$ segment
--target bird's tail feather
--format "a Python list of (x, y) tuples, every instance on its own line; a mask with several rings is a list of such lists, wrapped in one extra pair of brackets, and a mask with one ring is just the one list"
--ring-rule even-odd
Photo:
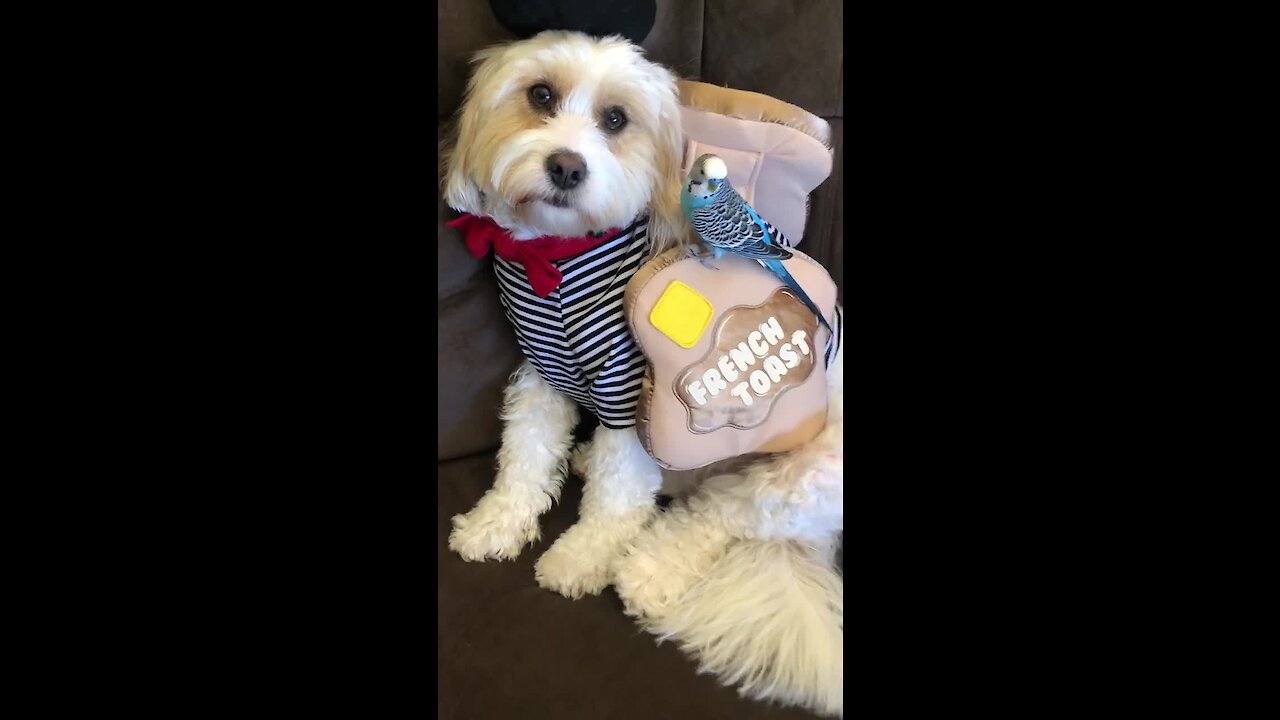
[(761, 264), (782, 279), (787, 286), (795, 292), (804, 303), (817, 317), (822, 326), (826, 328), (829, 333), (835, 333), (825, 318), (823, 313), (811, 299), (785, 267), (781, 261), (771, 260), (767, 261), (761, 260)]

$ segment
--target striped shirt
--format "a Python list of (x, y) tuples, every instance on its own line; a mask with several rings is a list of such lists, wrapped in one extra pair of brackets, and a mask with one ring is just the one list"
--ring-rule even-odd
[[(629, 280), (648, 258), (647, 217), (642, 217), (611, 240), (580, 255), (551, 263), (564, 275), (561, 284), (544, 299), (535, 295), (521, 264), (493, 256), (502, 305), (524, 355), (546, 382), (596, 415), (602, 425), (615, 430), (632, 427), (646, 369), (645, 357), (628, 329), (622, 299)], [(842, 313), (838, 306), (831, 324), (834, 332), (824, 354), (828, 366), (836, 351), (842, 329)]]
[(645, 357), (629, 331), (623, 309), (623, 296), (628, 282), (648, 256), (647, 217), (642, 217), (611, 240), (580, 255), (551, 263), (564, 275), (559, 287), (544, 298), (537, 297), (529, 283), (522, 265), (493, 256), (500, 293), (500, 299), (525, 356), (546, 382), (596, 415), (603, 426), (617, 430), (635, 425), (635, 413), (646, 368)]
[(843, 313), (841, 305), (837, 304), (834, 309), (833, 316), (830, 323), (832, 331), (831, 335), (828, 341), (824, 355), (824, 362), (825, 366), (829, 367), (836, 354), (839, 349), (841, 337), (843, 329)]

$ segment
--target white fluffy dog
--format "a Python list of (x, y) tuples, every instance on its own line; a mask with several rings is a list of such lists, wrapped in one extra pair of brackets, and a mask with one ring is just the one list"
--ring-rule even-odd
[[(490, 218), (517, 241), (549, 236), (579, 237), (610, 228), (627, 228), (646, 215), (648, 224), (635, 231), (637, 238), (647, 232), (647, 247), (637, 248), (652, 254), (675, 244), (686, 225), (679, 207), (681, 137), (677, 81), (667, 69), (646, 60), (638, 47), (620, 38), (597, 39), (578, 33), (554, 31), (479, 53), (458, 121), (456, 141), (445, 153), (444, 198), (453, 208)], [(563, 367), (559, 359), (538, 362), (539, 341), (521, 338), (527, 360), (514, 375), (505, 395), (503, 433), (495, 484), (469, 513), (455, 517), (449, 546), (467, 560), (510, 559), (539, 537), (538, 519), (558, 497), (566, 472), (579, 411), (571, 392), (595, 393), (594, 381), (580, 388), (556, 386), (557, 372), (580, 377), (591, 368)], [(602, 424), (574, 462), (586, 481), (578, 520), (538, 561), (535, 575), (540, 585), (570, 597), (599, 593), (611, 581), (611, 562), (652, 517), (662, 476), (625, 417), (609, 426)], [(616, 306), (616, 318), (621, 318), (622, 290), (638, 266), (637, 258), (608, 269), (607, 287), (598, 302)], [(503, 305), (520, 335), (521, 298)], [(633, 372), (619, 380), (638, 396), (640, 377)], [(548, 321), (571, 330), (568, 315)], [(613, 346), (632, 341), (614, 337)]]
[[(704, 668), (753, 697), (800, 704), (825, 713), (843, 713), (842, 582), (833, 557), (843, 526), (843, 348), (827, 370), (830, 393), (828, 425), (820, 436), (798, 451), (725, 470), (666, 475), (667, 486), (692, 480), (693, 493), (656, 518), (655, 497), (665, 478), (629, 427), (599, 426), (590, 442), (573, 453), (573, 467), (586, 479), (579, 519), (536, 563), (536, 579), (542, 587), (576, 598), (614, 584), (629, 613), (662, 638), (672, 638), (700, 659)], [(546, 32), (530, 39), (481, 52), (468, 87), (452, 147), (444, 149), (445, 200), (456, 209), (492, 219), (517, 241), (548, 236), (575, 237), (648, 218), (646, 251), (652, 255), (685, 241), (689, 229), (678, 204), (683, 150), (676, 80), (667, 70), (644, 59), (639, 49), (620, 38), (595, 39), (578, 33)], [(579, 411), (572, 393), (556, 387), (554, 366), (529, 359), (512, 377), (503, 406), (504, 427), (495, 483), (470, 512), (454, 517), (449, 546), (467, 560), (512, 559), (539, 537), (538, 517), (557, 499), (568, 468)], [(620, 289), (636, 268), (631, 262), (607, 283), (606, 302), (621, 301)], [(519, 310), (505, 304), (514, 325)]]

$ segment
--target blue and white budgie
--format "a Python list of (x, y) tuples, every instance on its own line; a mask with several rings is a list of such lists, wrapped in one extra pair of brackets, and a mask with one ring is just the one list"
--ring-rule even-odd
[(711, 247), (713, 256), (718, 259), (726, 251), (757, 260), (762, 266), (780, 278), (815, 314), (824, 328), (831, 330), (821, 311), (780, 261), (791, 258), (793, 254), (782, 245), (788, 242), (779, 230), (762, 219), (731, 185), (727, 178), (727, 166), (721, 158), (711, 154), (704, 154), (693, 163), (681, 193), (682, 210), (702, 240)]

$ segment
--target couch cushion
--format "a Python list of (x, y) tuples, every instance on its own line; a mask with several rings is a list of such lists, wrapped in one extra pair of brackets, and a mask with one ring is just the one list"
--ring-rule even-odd
[(513, 35), (498, 23), (488, 3), (481, 0), (441, 0), (438, 4), (438, 83), (437, 90), (438, 116), (443, 117), (453, 114), (459, 105), (471, 70), (470, 60), (476, 52), (490, 45), (515, 39)]
[(775, 0), (705, 0), (704, 47), (700, 80), (714, 84), (762, 93), (799, 106), (822, 117), (843, 115), (843, 3), (839, 0), (814, 0), (780, 3)]
[(562, 498), (542, 519), (542, 539), (513, 562), (467, 563), (446, 548), (452, 515), (468, 511), (492, 483), (496, 460), (491, 453), (440, 464), (438, 490), (438, 712), (440, 718), (601, 718), (649, 720), (656, 718), (811, 719), (816, 716), (794, 708), (785, 709), (739, 698), (735, 690), (721, 686), (710, 676), (697, 674), (696, 665), (672, 643), (658, 644), (623, 614), (621, 602), (611, 588), (599, 596), (573, 601), (536, 586), (533, 565), (542, 552), (576, 520), (582, 485), (575, 477), (566, 482)]
[(497, 286), (490, 261), (476, 259), (467, 252), (460, 233), (444, 224), (453, 215), (440, 200), (438, 207), (438, 460), (450, 459), (497, 448), (500, 441), (501, 425), (498, 415), (507, 378), (523, 359), (513, 332), (499, 303)]

